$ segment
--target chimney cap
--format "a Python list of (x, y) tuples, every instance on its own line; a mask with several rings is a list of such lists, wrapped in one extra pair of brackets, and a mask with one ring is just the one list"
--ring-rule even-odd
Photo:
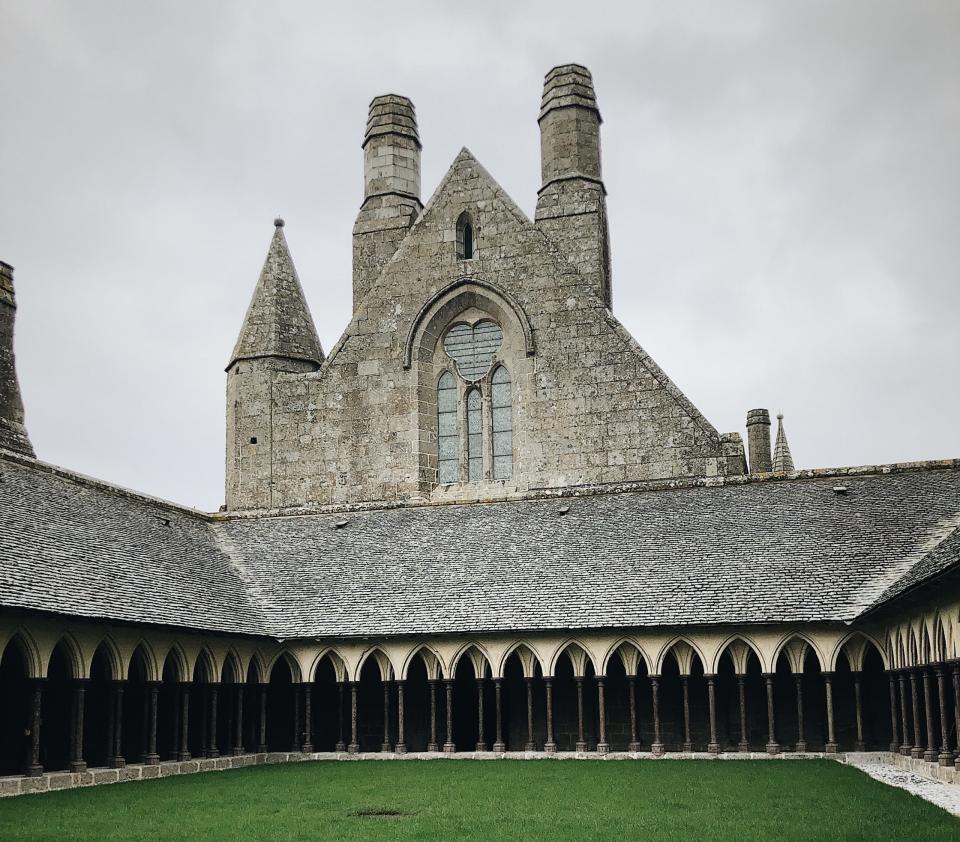
[(770, 425), (770, 417), (768, 409), (758, 408), (749, 410), (747, 414), (747, 426), (755, 424), (763, 424)]

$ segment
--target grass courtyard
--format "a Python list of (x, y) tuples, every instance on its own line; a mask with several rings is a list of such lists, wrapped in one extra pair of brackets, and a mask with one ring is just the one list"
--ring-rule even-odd
[(547, 839), (552, 840), (713, 839), (959, 839), (960, 821), (921, 799), (874, 781), (855, 769), (829, 761), (666, 761), (662, 762), (512, 761), (330, 762), (267, 766), (4, 799), (0, 800), (0, 840), (224, 839), (451, 840)]

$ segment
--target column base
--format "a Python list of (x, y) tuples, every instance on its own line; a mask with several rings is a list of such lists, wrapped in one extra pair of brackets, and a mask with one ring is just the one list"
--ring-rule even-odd
[(900, 755), (905, 757), (910, 756), (911, 751), (911, 747), (905, 744), (900, 746), (899, 751)]
[(655, 742), (651, 744), (651, 752), (653, 756), (658, 757), (662, 756), (664, 753), (664, 744), (661, 742)]
[(232, 749), (232, 755), (235, 756), (243, 755), (246, 751), (243, 746), (234, 746)]
[(920, 747), (912, 747), (910, 750), (910, 757), (914, 759), (921, 759), (923, 755), (923, 749)]
[[(70, 772), (75, 773), (79, 773), (87, 771), (88, 766), (86, 762), (82, 760), (78, 761), (72, 761), (69, 766)], [(159, 758), (158, 760), (153, 762), (159, 762)]]
[(398, 743), (394, 748), (395, 753), (399, 754), (403, 754), (407, 753), (408, 749), (405, 743)]
[(720, 752), (720, 747), (718, 743), (709, 743), (707, 747), (708, 753), (712, 755), (718, 755)]
[(778, 743), (774, 742), (768, 742), (765, 747), (767, 753), (773, 755), (780, 753), (780, 747)]
[(737, 744), (737, 750), (740, 752), (750, 752), (750, 747), (748, 743), (742, 741)]
[(865, 741), (855, 741), (854, 750), (857, 752), (861, 752), (865, 751)]
[(838, 747), (837, 743), (833, 742), (828, 742), (825, 746), (825, 754), (836, 754), (838, 751)]
[(548, 742), (544, 744), (544, 749), (543, 749), (545, 753), (554, 754), (557, 750), (557, 746), (555, 742)]
[(498, 741), (493, 744), (493, 751), (496, 753), (503, 754), (506, 750), (505, 743), (501, 741)]
[(487, 752), (487, 747), (486, 743), (482, 742), (478, 742), (475, 747), (475, 751), (480, 752)]
[(898, 753), (900, 750), (900, 746), (893, 742), (889, 744), (889, 753)]
[(800, 753), (807, 753), (807, 745), (805, 741), (798, 741), (795, 746), (795, 752)]
[[(142, 762), (146, 765), (155, 765), (159, 764), (160, 760), (159, 755), (155, 754), (145, 755)], [(71, 764), (71, 771), (83, 771), (83, 769), (77, 770), (73, 769), (73, 764)], [(83, 763), (84, 770), (87, 764)]]
[(347, 752), (353, 754), (359, 753), (359, 744), (352, 743), (347, 746)]
[(929, 749), (923, 752), (923, 760), (927, 762), (937, 762), (938, 758), (938, 753), (934, 750), (929, 750)]
[(637, 753), (641, 751), (641, 745), (637, 740), (628, 744), (628, 752)]
[(440, 748), (437, 743), (428, 743), (426, 749), (427, 752), (439, 752)]
[(575, 745), (575, 751), (579, 753), (588, 752), (588, 744), (584, 741), (577, 741)]
[(43, 769), (42, 765), (35, 764), (27, 767), (24, 773), (26, 777), (40, 777), (43, 773)]
[(938, 764), (941, 766), (948, 767), (954, 765), (954, 756), (952, 752), (946, 751), (941, 753), (938, 757)]
[[(268, 747), (266, 743), (257, 745), (257, 753), (268, 753)], [(340, 751), (345, 750), (341, 748)]]
[(693, 751), (693, 746), (692, 742), (684, 742), (682, 746), (682, 751), (688, 753)]
[(109, 767), (114, 769), (125, 768), (126, 764), (125, 758), (119, 756), (110, 758), (108, 765)]
[(524, 752), (532, 752), (536, 751), (535, 743), (531, 742), (526, 742), (524, 746)]
[(309, 754), (314, 752), (314, 747), (312, 743), (304, 743), (301, 747), (301, 752), (305, 754)]
[(207, 751), (205, 757), (213, 759), (219, 757), (220, 753), (218, 748), (214, 747)]
[(443, 746), (443, 753), (455, 753), (456, 747), (454, 743), (445, 743)]
[(191, 752), (178, 752), (175, 759), (179, 762), (189, 761), (191, 758)]
[[(335, 751), (341, 753), (346, 751), (346, 744), (342, 741), (338, 741), (335, 745)], [(264, 746), (258, 749), (262, 752), (266, 751), (266, 747)]]
[(381, 753), (391, 753), (393, 748), (391, 744), (387, 742), (383, 742), (381, 746)]
[(609, 753), (609, 743), (598, 743), (596, 747), (596, 753), (599, 755), (605, 755)]

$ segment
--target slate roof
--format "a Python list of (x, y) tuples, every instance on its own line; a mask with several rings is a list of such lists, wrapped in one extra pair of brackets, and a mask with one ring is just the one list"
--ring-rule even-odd
[(278, 637), (375, 636), (700, 624), (850, 621), (912, 579), (938, 573), (960, 560), (960, 461), (926, 469), (847, 476), (818, 476), (542, 499), (265, 517), (209, 517), (5, 454), (0, 460), (0, 605), (77, 615)]

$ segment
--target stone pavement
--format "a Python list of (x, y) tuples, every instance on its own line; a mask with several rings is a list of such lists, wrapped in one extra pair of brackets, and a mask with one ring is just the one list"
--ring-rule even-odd
[[(960, 816), (960, 785), (937, 780), (908, 768), (889, 762), (891, 760), (905, 759), (888, 753), (858, 752), (847, 753), (844, 762), (859, 769), (878, 781), (901, 788), (934, 804), (956, 816)], [(930, 767), (935, 764), (925, 764)]]

